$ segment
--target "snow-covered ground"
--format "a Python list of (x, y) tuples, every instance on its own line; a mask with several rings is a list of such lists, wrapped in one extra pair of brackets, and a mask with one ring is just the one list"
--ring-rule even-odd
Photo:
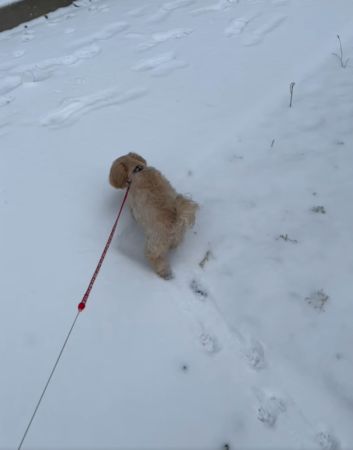
[(0, 0), (0, 7), (5, 6), (9, 4), (14, 3), (19, 0)]
[[(80, 0), (74, 5), (0, 35), (0, 200), (1, 246), (0, 260), (2, 311), (0, 318), (0, 448), (16, 448), (60, 348), (107, 237), (123, 194), (110, 188), (106, 179), (112, 159), (131, 150), (139, 153), (161, 170), (181, 193), (189, 193), (201, 205), (197, 225), (171, 259), (175, 278), (166, 282), (154, 275), (143, 258), (143, 239), (127, 210), (87, 307), (82, 313), (23, 448), (64, 449), (124, 448), (147, 449), (312, 449), (333, 450), (353, 448), (353, 304), (352, 300), (353, 244), (352, 238), (353, 146), (353, 2), (349, 0), (149, 0)], [(331, 53), (339, 51), (337, 33), (341, 36), (346, 67)], [(288, 108), (290, 83), (295, 81), (292, 108)]]

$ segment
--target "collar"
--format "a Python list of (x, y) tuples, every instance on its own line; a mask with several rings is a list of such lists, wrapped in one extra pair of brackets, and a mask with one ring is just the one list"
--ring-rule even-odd
[(140, 172), (143, 171), (144, 167), (143, 165), (137, 165), (133, 170), (130, 177), (127, 182), (130, 187), (132, 180), (131, 176)]
[(133, 174), (140, 172), (144, 169), (144, 166), (140, 165), (137, 165), (134, 169), (132, 173), (135, 173)]

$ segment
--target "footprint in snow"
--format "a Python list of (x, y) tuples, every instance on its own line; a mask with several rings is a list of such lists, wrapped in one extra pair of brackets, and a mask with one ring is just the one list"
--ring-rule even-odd
[(83, 38), (73, 41), (72, 45), (75, 46), (87, 45), (96, 43), (97, 41), (101, 41), (109, 39), (118, 34), (126, 30), (130, 26), (125, 22), (117, 21), (119, 22), (114, 22), (105, 26), (101, 30)]
[(35, 83), (43, 81), (51, 77), (51, 72), (49, 71), (38, 69), (33, 68), (33, 69), (25, 71), (22, 74), (22, 79), (24, 83)]
[(178, 69), (185, 68), (188, 64), (181, 60), (178, 60), (173, 52), (167, 52), (169, 53), (164, 53), (157, 56), (142, 60), (137, 63), (137, 64), (131, 68), (136, 71), (146, 71), (150, 73), (154, 76), (164, 76), (169, 74)]
[(211, 4), (198, 8), (192, 11), (192, 15), (197, 15), (206, 13), (223, 11), (230, 8), (237, 3), (238, 3), (238, 0), (219, 0), (219, 1), (211, 3)]
[(338, 440), (335, 436), (330, 433), (326, 431), (321, 431), (316, 434), (315, 439), (315, 440), (318, 444), (319, 445), (321, 450), (340, 450), (341, 446)]
[(255, 370), (260, 370), (266, 367), (265, 352), (263, 347), (261, 343), (255, 339), (251, 338), (246, 343), (244, 346), (243, 354), (249, 366), (250, 367)]
[(254, 338), (252, 334), (248, 331), (248, 327), (244, 327), (244, 325), (240, 325), (240, 329), (236, 328), (231, 329), (233, 337), (235, 338), (237, 342), (243, 357), (250, 368), (254, 370), (261, 370), (267, 366), (264, 347), (260, 341)]
[(242, 42), (246, 46), (252, 46), (260, 44), (266, 36), (275, 30), (286, 20), (286, 16), (279, 15), (279, 16), (271, 18), (272, 19), (260, 26), (255, 30), (250, 33), (249, 35), (245, 36)]
[(275, 426), (279, 416), (287, 410), (287, 405), (285, 400), (276, 394), (266, 392), (259, 389), (254, 389), (254, 393), (258, 401), (259, 405), (257, 409), (257, 419), (261, 422), (267, 427), (272, 428)]
[(251, 19), (242, 18), (238, 18), (232, 20), (229, 25), (225, 30), (224, 32), (227, 37), (231, 37), (235, 35), (238, 35), (242, 33), (249, 23)]
[(205, 332), (205, 331), (201, 333), (199, 337), (199, 341), (201, 345), (205, 352), (211, 355), (217, 353), (221, 350), (221, 347), (216, 336), (211, 333)]
[(162, 5), (157, 11), (147, 18), (147, 21), (151, 23), (159, 22), (164, 20), (167, 19), (170, 14), (174, 11), (180, 8), (187, 7), (195, 3), (195, 0), (175, 0), (173, 1), (167, 2), (163, 4)]
[(190, 287), (192, 291), (200, 300), (204, 300), (208, 297), (208, 293), (207, 291), (197, 280), (193, 279), (190, 284)]
[(166, 32), (154, 33), (149, 40), (141, 44), (136, 48), (141, 51), (147, 50), (165, 42), (172, 40), (185, 38), (187, 36), (192, 33), (192, 30), (179, 28), (177, 29), (170, 30)]
[(145, 5), (143, 6), (141, 6), (128, 11), (127, 14), (127, 16), (134, 17), (141, 17), (145, 15), (149, 8), (149, 6)]
[[(83, 60), (92, 58), (100, 52), (100, 46), (93, 44), (88, 46), (77, 49), (75, 52), (59, 57), (46, 59), (41, 61), (16, 67), (14, 71), (14, 75), (10, 77), (13, 80), (7, 79), (7, 84), (10, 89), (6, 91), (12, 90), (17, 87), (23, 82), (37, 82), (42, 81), (50, 77), (56, 68), (62, 66), (68, 66), (76, 64)], [(0, 94), (2, 93), (1, 82), (0, 83)]]
[(144, 96), (147, 92), (145, 89), (133, 89), (125, 91), (121, 91), (114, 89), (107, 89), (97, 93), (82, 97), (65, 100), (59, 108), (48, 114), (41, 119), (41, 124), (44, 126), (55, 128), (71, 124), (83, 116), (95, 110), (101, 109), (108, 106), (119, 105), (129, 102)]
[(311, 307), (319, 312), (324, 312), (327, 303), (330, 298), (323, 290), (324, 289), (319, 289), (321, 290), (313, 291), (307, 298), (306, 296), (305, 300)]
[(0, 95), (3, 95), (14, 90), (19, 87), (22, 83), (22, 77), (19, 75), (10, 75), (0, 80)]
[(76, 14), (75, 13), (71, 13), (67, 14), (67, 13), (59, 15), (57, 13), (54, 15), (48, 15), (48, 19), (47, 19), (46, 23), (50, 25), (54, 25), (59, 24), (64, 21), (67, 21), (75, 17)]
[(98, 13), (102, 13), (109, 12), (110, 9), (108, 5), (103, 3), (95, 5), (90, 4), (88, 8), (89, 11), (91, 12)]

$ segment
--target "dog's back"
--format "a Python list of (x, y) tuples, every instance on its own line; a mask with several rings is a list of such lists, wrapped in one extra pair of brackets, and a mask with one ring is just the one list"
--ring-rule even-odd
[(143, 227), (147, 231), (152, 228), (157, 228), (165, 230), (172, 235), (172, 247), (176, 247), (181, 241), (186, 230), (194, 224), (195, 220), (196, 211), (198, 207), (197, 203), (177, 193), (166, 178), (156, 169), (152, 167), (148, 167), (135, 175), (131, 185), (130, 205), (136, 219)]

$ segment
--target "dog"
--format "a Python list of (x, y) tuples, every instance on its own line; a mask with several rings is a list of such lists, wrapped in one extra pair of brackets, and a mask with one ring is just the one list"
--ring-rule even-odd
[(135, 153), (129, 153), (115, 160), (111, 166), (109, 178), (110, 183), (114, 188), (123, 189), (130, 186), (128, 202), (135, 220), (141, 225), (145, 235), (145, 255), (155, 272), (164, 279), (171, 279), (173, 275), (168, 260), (168, 254), (171, 249), (175, 249), (181, 242), (187, 229), (194, 225), (196, 212), (198, 208), (197, 203), (177, 193), (166, 178), (156, 169), (147, 165), (146, 159)]

